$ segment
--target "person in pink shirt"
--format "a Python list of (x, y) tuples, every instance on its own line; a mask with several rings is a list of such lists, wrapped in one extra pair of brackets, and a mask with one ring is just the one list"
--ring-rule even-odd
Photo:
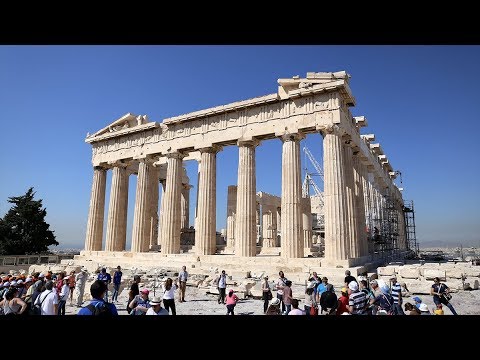
[(234, 315), (234, 308), (238, 300), (238, 299), (237, 295), (234, 294), (234, 290), (233, 289), (229, 289), (228, 294), (226, 297), (226, 303), (227, 311), (227, 315)]
[(305, 312), (298, 308), (299, 304), (299, 303), (298, 299), (293, 298), (291, 301), (291, 305), (293, 309), (287, 314), (290, 315), (305, 315)]

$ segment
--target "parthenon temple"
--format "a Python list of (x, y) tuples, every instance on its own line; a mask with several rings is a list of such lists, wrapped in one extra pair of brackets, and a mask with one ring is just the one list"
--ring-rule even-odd
[[(171, 261), (181, 264), (189, 259), (206, 264), (241, 264), (301, 267), (346, 267), (362, 266), (373, 261), (379, 248), (372, 244), (374, 219), (378, 222), (374, 229), (382, 231), (381, 221), (387, 220), (387, 214), (395, 213), (395, 237), (392, 249), (399, 254), (406, 253), (409, 246), (406, 236), (401, 189), (394, 183), (397, 173), (373, 134), (361, 134), (368, 124), (365, 116), (352, 116), (349, 108), (356, 104), (349, 86), (350, 75), (344, 71), (334, 72), (308, 72), (304, 78), (298, 76), (278, 80), (278, 88), (275, 93), (151, 122), (146, 116), (128, 113), (85, 139), (92, 147), (93, 180), (84, 249), (77, 259), (103, 259), (102, 263), (143, 262), (153, 264)], [(313, 133), (321, 134), (323, 141), (323, 163), (324, 183), (322, 209), (324, 227), (321, 238), (312, 234), (312, 205), (310, 197), (302, 195), (300, 140)], [(228, 187), (225, 242), (219, 241), (216, 226), (216, 155), (227, 146), (238, 146), (238, 174), (237, 183)], [(256, 148), (260, 143), (276, 139), (282, 141), (281, 194), (273, 195), (256, 188)], [(189, 227), (189, 194), (192, 187), (182, 163), (188, 160), (198, 161), (198, 183), (193, 185), (197, 193), (194, 227)], [(130, 251), (126, 249), (128, 186), (130, 175), (137, 176)], [(103, 233), (108, 170), (112, 175), (105, 237)], [(319, 254), (314, 254), (321, 240), (323, 248)]]

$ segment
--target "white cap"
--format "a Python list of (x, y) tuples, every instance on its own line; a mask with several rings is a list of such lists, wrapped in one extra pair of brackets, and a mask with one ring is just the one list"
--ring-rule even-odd
[(358, 283), (355, 281), (351, 281), (348, 285), (349, 289), (353, 291), (357, 291), (358, 289)]

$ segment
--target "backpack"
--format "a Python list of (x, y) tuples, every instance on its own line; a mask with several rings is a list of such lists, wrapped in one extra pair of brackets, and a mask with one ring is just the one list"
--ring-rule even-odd
[[(32, 307), (31, 311), (31, 315), (41, 315), (42, 304), (52, 291), (50, 291), (43, 299), (40, 303), (37, 303), (35, 300), (35, 304)], [(41, 293), (38, 296), (39, 298), (42, 293)]]
[(85, 307), (89, 309), (93, 316), (111, 316), (113, 315), (109, 307), (106, 303), (102, 302), (100, 302), (96, 305), (90, 304)]

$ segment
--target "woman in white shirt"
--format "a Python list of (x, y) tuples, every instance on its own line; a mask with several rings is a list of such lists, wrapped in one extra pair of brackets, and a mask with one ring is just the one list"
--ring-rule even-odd
[(163, 292), (163, 303), (166, 310), (169, 311), (170, 307), (172, 310), (172, 315), (176, 315), (175, 300), (174, 302), (175, 295), (175, 291), (178, 287), (177, 284), (173, 284), (173, 280), (170, 278), (168, 278), (162, 286)]

